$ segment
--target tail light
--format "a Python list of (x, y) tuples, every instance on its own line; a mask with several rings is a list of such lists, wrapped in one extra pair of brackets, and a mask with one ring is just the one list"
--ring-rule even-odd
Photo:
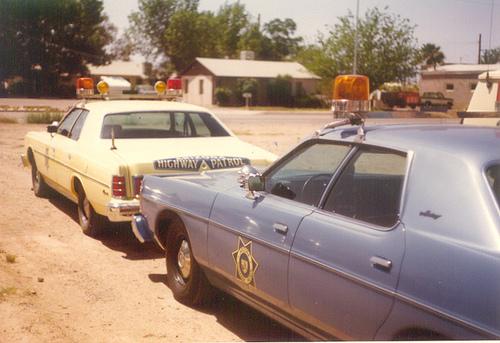
[(112, 196), (115, 197), (125, 197), (126, 195), (126, 181), (124, 176), (120, 176), (114, 175), (112, 178)]
[(141, 175), (139, 176), (134, 176), (133, 179), (133, 184), (134, 196), (137, 197), (138, 197), (142, 188), (143, 176)]

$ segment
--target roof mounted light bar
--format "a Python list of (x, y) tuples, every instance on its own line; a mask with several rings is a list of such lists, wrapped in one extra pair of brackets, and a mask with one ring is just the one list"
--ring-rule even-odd
[(345, 118), (343, 119), (334, 121), (327, 124), (320, 130), (316, 132), (317, 136), (323, 135), (330, 130), (341, 126), (350, 125), (359, 125), (358, 132), (358, 136), (361, 141), (365, 138), (364, 125), (364, 118), (362, 113), (370, 110), (369, 101), (369, 81), (368, 77), (361, 75), (340, 75), (335, 78), (332, 101), (332, 110), (334, 118)]

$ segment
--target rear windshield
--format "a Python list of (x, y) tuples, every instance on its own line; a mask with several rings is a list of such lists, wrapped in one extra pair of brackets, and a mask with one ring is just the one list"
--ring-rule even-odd
[(229, 136), (229, 134), (210, 114), (201, 112), (176, 112), (135, 112), (112, 114), (108, 114), (104, 118), (101, 134), (101, 138), (108, 139), (112, 138), (112, 132), (115, 138), (120, 139), (164, 138), (201, 137), (212, 137)]
[(492, 190), (498, 205), (500, 206), (500, 164), (496, 164), (496, 165), (491, 166), (486, 170), (486, 174), (488, 182)]

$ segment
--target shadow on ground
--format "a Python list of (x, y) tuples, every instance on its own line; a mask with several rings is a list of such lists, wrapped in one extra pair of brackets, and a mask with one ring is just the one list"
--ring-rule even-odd
[[(218, 322), (240, 338), (245, 341), (284, 341), (288, 342), (293, 341), (305, 341), (305, 338), (285, 327), (230, 295), (218, 290), (214, 290), (214, 296), (212, 301), (208, 304), (195, 307), (195, 309), (216, 317)], [(162, 283), (167, 287), (166, 278), (166, 274), (150, 274), (149, 279), (154, 283)]]
[[(164, 256), (162, 251), (154, 242), (150, 242), (142, 244), (135, 237), (129, 223), (109, 223), (108, 225), (99, 236), (95, 237), (95, 239), (100, 241), (107, 247), (116, 251), (119, 251), (125, 254), (123, 258), (131, 260), (139, 260), (160, 258)], [(52, 194), (49, 199), (49, 202), (73, 220), (74, 222), (78, 224), (78, 213), (76, 204), (62, 196), (57, 194)]]

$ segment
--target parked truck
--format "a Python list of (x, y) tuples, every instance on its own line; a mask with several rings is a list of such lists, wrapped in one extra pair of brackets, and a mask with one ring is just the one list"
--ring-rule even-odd
[(413, 109), (420, 105), (420, 97), (418, 89), (415, 85), (403, 85), (400, 83), (384, 83), (379, 90), (372, 93), (371, 98), (375, 108), (383, 108), (388, 107), (392, 109), (394, 107), (402, 108), (409, 107)]
[(451, 98), (446, 98), (443, 94), (442, 92), (424, 92), (420, 98), (420, 105), (425, 108), (436, 107), (445, 107), (450, 110), (453, 106), (453, 99)]

